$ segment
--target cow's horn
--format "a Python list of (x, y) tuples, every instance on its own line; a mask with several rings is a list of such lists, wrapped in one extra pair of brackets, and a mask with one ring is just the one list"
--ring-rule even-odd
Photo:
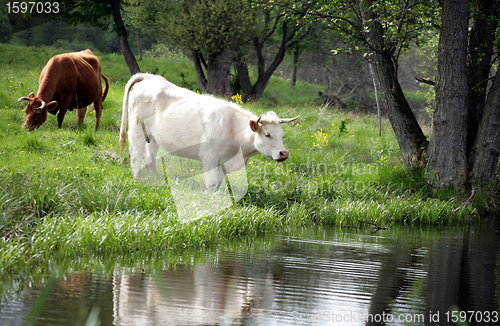
[(29, 100), (29, 97), (22, 97), (18, 99), (18, 102), (20, 102), (24, 100)]
[(300, 116), (300, 115), (293, 118), (284, 119), (280, 119), (280, 123), (287, 123), (292, 122), (296, 120), (300, 117)]
[(257, 120), (256, 122), (259, 123), (261, 119), (262, 115), (260, 115)]
[(34, 110), (40, 110), (44, 108), (45, 108), (46, 104), (43, 100), (42, 102), (42, 105), (38, 108), (34, 108)]

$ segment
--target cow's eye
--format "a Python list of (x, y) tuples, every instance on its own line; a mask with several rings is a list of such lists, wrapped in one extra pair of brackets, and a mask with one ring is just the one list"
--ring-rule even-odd
[(271, 139), (271, 135), (268, 133), (266, 133), (265, 136), (270, 139)]

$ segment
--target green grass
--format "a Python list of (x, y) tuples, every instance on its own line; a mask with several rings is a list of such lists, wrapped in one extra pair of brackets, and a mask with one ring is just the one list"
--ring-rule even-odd
[[(299, 83), (296, 90), (289, 90), (287, 82), (279, 78), (272, 78), (261, 103), (243, 105), (258, 114), (274, 109), (281, 117), (302, 116), (298, 122), (284, 126), (285, 146), (290, 150), (291, 158), (279, 164), (258, 156), (252, 157), (247, 167), (248, 193), (236, 205), (189, 222), (179, 219), (169, 186), (148, 186), (132, 179), (128, 158), (119, 154), (118, 138), (124, 86), (130, 75), (122, 57), (118, 55), (100, 55), (104, 73), (109, 77), (111, 85), (104, 107), (100, 130), (94, 132), (95, 114), (87, 113), (83, 128), (76, 128), (76, 112), (67, 112), (62, 129), (57, 128), (56, 118), (50, 115), (42, 127), (31, 132), (21, 127), (25, 118), (23, 107), (16, 99), (37, 91), (38, 74), (51, 56), (64, 50), (50, 47), (30, 48), (0, 44), (0, 186), (0, 230), (2, 234), (0, 264), (3, 270), (12, 273), (45, 263), (54, 255), (77, 258), (83, 255), (120, 255), (128, 252), (166, 250), (179, 248), (208, 246), (249, 236), (253, 237), (274, 232), (284, 232), (313, 224), (334, 225), (361, 225), (365, 220), (381, 226), (396, 224), (424, 225), (464, 223), (477, 216), (479, 208), (498, 209), (497, 189), (493, 187), (467, 201), (468, 195), (435, 189), (426, 182), (422, 171), (408, 171), (404, 167), (396, 140), (388, 122), (384, 119), (382, 137), (378, 137), (376, 117), (317, 107), (315, 86)], [(176, 84), (196, 89), (196, 78), (190, 61), (180, 56), (167, 58), (146, 58), (139, 63), (142, 70), (161, 74)]]

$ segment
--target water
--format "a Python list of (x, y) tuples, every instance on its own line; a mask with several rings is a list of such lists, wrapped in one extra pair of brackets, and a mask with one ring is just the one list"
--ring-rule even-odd
[(473, 325), (498, 324), (499, 263), (500, 223), (493, 219), (461, 227), (423, 228), (399, 227), (375, 232), (368, 228), (350, 229), (313, 227), (297, 231), (292, 235), (271, 235), (263, 239), (247, 240), (224, 247), (178, 253), (167, 252), (147, 257), (137, 257), (129, 262), (118, 260), (110, 266), (101, 261), (91, 259), (86, 263), (66, 267), (63, 274), (55, 278), (49, 275), (30, 278), (19, 285), (5, 284), (0, 309), (0, 325), (22, 325), (24, 321), (37, 325), (108, 325), (411, 325), (453, 325), (452, 321), (466, 321)]

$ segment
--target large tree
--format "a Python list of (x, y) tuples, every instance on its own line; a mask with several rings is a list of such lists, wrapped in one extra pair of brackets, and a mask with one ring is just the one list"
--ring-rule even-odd
[(442, 19), (438, 52), (438, 74), (436, 84), (436, 106), (433, 122), (433, 131), (429, 151), (429, 160), (427, 168), (429, 177), (439, 185), (450, 185), (460, 189), (468, 181), (478, 184), (484, 184), (495, 179), (500, 151), (500, 77), (498, 68), (492, 75), (492, 67), (496, 59), (492, 56), (499, 15), (499, 2), (495, 0), (479, 0), (472, 3), (468, 0), (444, 0), (442, 4)]
[(472, 12), (474, 18), (470, 34), (468, 50), (467, 65), (468, 98), (467, 105), (467, 144), (466, 151), (468, 162), (467, 170), (472, 181), (478, 183), (484, 183), (494, 179), (499, 160), (500, 150), (500, 72), (498, 65), (491, 86), (487, 87), (493, 64), (498, 62), (493, 58), (494, 42), (498, 26), (500, 2), (489, 0), (478, 0)]
[[(315, 28), (316, 20), (306, 19), (307, 13), (290, 10), (282, 11), (267, 5), (254, 2), (252, 8), (252, 12), (250, 17), (252, 28), (248, 30), (248, 33), (240, 38), (235, 61), (235, 66), (238, 73), (239, 80), (242, 91), (242, 97), (244, 101), (250, 100), (255, 101), (260, 99), (271, 77), (285, 57), (288, 49), (295, 47), (298, 49), (298, 44), (307, 36), (309, 32)], [(251, 57), (256, 57), (257, 75), (256, 81), (252, 84), (248, 68), (248, 62)], [(267, 58), (271, 62), (266, 64)]]
[(467, 50), (467, 35), (469, 16), (469, 0), (443, 0), (442, 20), (438, 50), (438, 71), (435, 89), (436, 96), (435, 101), (435, 111), (433, 115), (433, 131), (429, 148), (428, 172), (437, 184), (446, 184), (460, 187), (465, 184), (467, 177), (466, 142), (467, 128), (467, 95), (468, 91), (466, 62)]
[[(270, 78), (285, 57), (287, 49), (301, 41), (313, 26), (309, 21), (303, 19), (304, 13), (282, 13), (277, 9), (248, 0), (216, 0), (212, 1), (196, 0), (164, 1), (160, 0), (130, 0), (127, 12), (136, 25), (151, 32), (167, 44), (189, 49), (193, 60), (201, 91), (228, 97), (231, 95), (231, 66), (234, 66), (238, 74), (243, 100), (258, 100), (262, 95)], [(252, 83), (248, 67), (250, 62), (255, 63), (257, 70), (256, 81)]]
[(126, 10), (135, 25), (154, 34), (160, 40), (167, 44), (189, 49), (196, 71), (200, 88), (204, 92), (229, 97), (231, 93), (231, 85), (230, 72), (239, 37), (243, 34), (248, 27), (248, 19), (250, 7), (247, 1), (241, 0), (216, 0), (212, 1), (196, 0), (165, 1), (161, 0), (130, 0)]
[[(412, 35), (406, 35), (402, 30), (414, 21), (414, 17), (408, 17), (412, 9), (405, 1), (405, 7), (380, 20), (376, 10), (376, 6), (372, 0), (361, 0), (359, 4), (362, 30), (360, 34), (353, 34), (356, 38), (360, 35), (367, 45), (375, 77), (378, 83), (381, 100), (386, 111), (399, 144), (405, 164), (409, 167), (420, 166), (423, 162), (428, 142), (413, 113), (408, 103), (398, 80), (398, 59), (399, 53), (407, 48)], [(393, 19), (400, 24), (393, 27), (390, 33), (383, 23)]]
[(288, 11), (302, 12), (308, 20), (320, 20), (326, 22), (329, 26), (342, 32), (345, 39), (357, 45), (361, 42), (367, 51), (367, 58), (372, 66), (374, 74), (378, 84), (381, 101), (390, 121), (397, 138), (404, 162), (409, 167), (421, 166), (425, 164), (425, 155), (428, 143), (405, 97), (398, 79), (398, 59), (401, 52), (407, 49), (411, 42), (421, 42), (426, 35), (425, 31), (435, 25), (436, 14), (423, 5), (434, 0), (411, 0), (402, 2), (395, 0), (378, 1), (366, 0), (330, 1), (327, 0), (303, 3), (299, 3), (289, 0), (281, 0), (274, 3)]
[(139, 66), (129, 45), (127, 31), (121, 13), (123, 2), (122, 0), (78, 0), (62, 2), (60, 6), (64, 6), (64, 11), (63, 20), (68, 23), (75, 25), (82, 23), (89, 24), (107, 30), (109, 26), (109, 20), (111, 16), (114, 22), (113, 26), (113, 30), (118, 36), (121, 49), (126, 62), (132, 75), (140, 72)]
[[(363, 0), (344, 1), (318, 1), (313, 9), (307, 11), (310, 16), (325, 19), (333, 26), (343, 31), (348, 38), (355, 38), (365, 43), (378, 82), (381, 100), (394, 130), (405, 163), (409, 168), (426, 166), (429, 180), (438, 186), (452, 186), (461, 190), (468, 181), (483, 183), (493, 179), (497, 168), (500, 149), (500, 95), (498, 89), (500, 78), (495, 75), (491, 85), (491, 67), (497, 58), (492, 56), (494, 38), (499, 17), (497, 0), (477, 0), (471, 5), (468, 0), (446, 0), (439, 2), (432, 0), (383, 1)], [(398, 55), (412, 44), (419, 45), (425, 42), (426, 36), (434, 32), (440, 35), (438, 51), (438, 73), (435, 84), (436, 98), (432, 137), (429, 144), (413, 114), (398, 81)], [(286, 0), (279, 3), (290, 10), (291, 1)], [(303, 10), (294, 2), (293, 8), (298, 11)]]

